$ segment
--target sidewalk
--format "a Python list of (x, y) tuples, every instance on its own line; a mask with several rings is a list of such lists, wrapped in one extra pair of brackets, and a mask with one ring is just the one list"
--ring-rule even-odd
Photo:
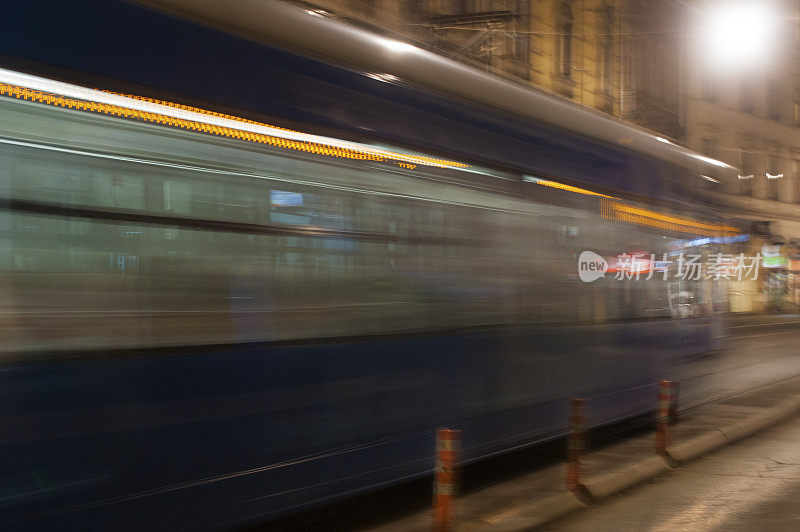
[[(670, 469), (670, 465), (693, 459), (712, 450), (754, 433), (800, 411), (800, 377), (793, 377), (681, 412), (680, 422), (673, 426), (667, 459), (655, 455), (655, 432), (631, 438), (605, 448), (587, 452), (582, 461), (584, 491), (576, 496), (565, 489), (565, 463), (550, 466), (464, 496), (457, 501), (457, 530), (479, 530), (494, 531), (529, 530), (653, 477)], [(425, 511), (373, 529), (382, 532), (430, 530), (432, 512)]]
[(766, 313), (764, 314), (742, 314), (726, 315), (725, 320), (727, 329), (752, 329), (752, 332), (763, 332), (763, 328), (769, 328), (766, 330), (779, 330), (785, 327), (796, 327), (800, 321), (800, 315), (789, 313)]

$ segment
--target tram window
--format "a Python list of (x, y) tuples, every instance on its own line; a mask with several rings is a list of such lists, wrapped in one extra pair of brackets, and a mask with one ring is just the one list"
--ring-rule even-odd
[(179, 215), (192, 215), (192, 187), (191, 183), (184, 181), (165, 179), (162, 184), (163, 204), (163, 209), (165, 213)]
[[(576, 252), (590, 248), (606, 257), (637, 249), (663, 254), (665, 243), (656, 230), (627, 223), (599, 220), (596, 198), (577, 198), (567, 206), (529, 204), (488, 191), (464, 190), (450, 183), (430, 180), (413, 192), (431, 196), (418, 199), (396, 195), (412, 176), (384, 175), (379, 168), (283, 157), (270, 153), (240, 157), (233, 148), (202, 150), (200, 142), (191, 150), (203, 170), (16, 147), (0, 145), (0, 158), (11, 163), (0, 170), (9, 176), (4, 193), (15, 198), (112, 210), (163, 215), (163, 222), (143, 224), (115, 222), (97, 214), (83, 218), (12, 213), (0, 218), (7, 235), (8, 258), (0, 260), (0, 293), (9, 294), (3, 303), (11, 313), (16, 308), (48, 308), (60, 324), (51, 329), (27, 319), (11, 325), (8, 343), (30, 348), (65, 345), (82, 347), (244, 341), (352, 335), (513, 323), (590, 323), (668, 316), (669, 294), (664, 281), (603, 279), (587, 286), (576, 279)], [(182, 225), (182, 219), (266, 224), (279, 234), (266, 234), (244, 224), (229, 232), (210, 222), (206, 231)], [(308, 226), (343, 232), (314, 237), (280, 231)], [(214, 170), (230, 160), (245, 168), (241, 174)], [(259, 180), (244, 173), (269, 168), (274, 174)]]

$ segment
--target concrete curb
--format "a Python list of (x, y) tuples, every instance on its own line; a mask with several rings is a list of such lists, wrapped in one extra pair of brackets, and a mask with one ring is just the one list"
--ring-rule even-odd
[(668, 457), (677, 462), (682, 462), (691, 460), (727, 444), (729, 441), (721, 431), (716, 429), (710, 432), (675, 445), (668, 446), (666, 450)]
[(625, 466), (617, 471), (604, 474), (597, 477), (588, 479), (583, 485), (584, 487), (593, 498), (600, 499), (607, 497), (650, 478), (671, 469), (661, 456), (653, 456), (634, 464)]
[[(726, 427), (718, 429), (667, 448), (668, 457), (678, 463), (688, 461), (750, 435), (779, 422), (800, 411), (800, 394), (749, 418)], [(517, 507), (486, 521), (486, 526), (480, 526), (479, 530), (508, 531), (531, 530), (588, 505), (569, 492), (564, 492), (521, 507)], [(619, 470), (601, 475), (593, 479), (589, 479), (582, 485), (594, 499), (603, 499), (671, 469), (666, 460), (659, 456), (654, 456), (634, 464), (626, 466)]]
[(732, 442), (750, 435), (771, 425), (780, 421), (796, 412), (800, 407), (800, 398), (793, 398), (793, 399), (785, 401), (763, 413), (755, 417), (721, 429), (720, 430), (730, 442)]
[(696, 458), (713, 450), (753, 434), (790, 416), (800, 410), (800, 396), (785, 401), (756, 415), (727, 427), (724, 427), (667, 448), (667, 455), (676, 462), (685, 462)]
[(482, 526), (479, 530), (489, 530), (499, 532), (510, 532), (527, 530), (541, 526), (558, 518), (573, 512), (587, 505), (577, 498), (573, 493), (565, 491), (556, 495), (546, 497), (534, 503), (516, 507), (485, 521), (486, 526)]

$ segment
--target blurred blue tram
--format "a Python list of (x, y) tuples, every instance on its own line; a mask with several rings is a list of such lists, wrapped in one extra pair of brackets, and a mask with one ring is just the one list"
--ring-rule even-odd
[(0, 353), (0, 525), (12, 527), (209, 528), (263, 519), (432, 472), (435, 428), (446, 426), (463, 430), (463, 459), (471, 461), (565, 435), (567, 398), (590, 396), (588, 417), (597, 426), (652, 411), (657, 378), (676, 374), (685, 357), (716, 348), (720, 329), (714, 303), (719, 288), (710, 280), (665, 281), (661, 272), (636, 279), (612, 274), (587, 284), (578, 279), (578, 256), (587, 249), (611, 260), (621, 254), (667, 257), (695, 239), (736, 234), (702, 198), (708, 187), (734, 169), (617, 121), (429, 53), (280, 2), (230, 4), (227, 14), (199, 2), (161, 2), (169, 11), (123, 2), (10, 2), (0, 23)]

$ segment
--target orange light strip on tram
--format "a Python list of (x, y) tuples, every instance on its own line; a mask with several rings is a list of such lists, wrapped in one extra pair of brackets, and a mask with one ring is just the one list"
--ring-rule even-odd
[(639, 216), (643, 216), (653, 218), (662, 221), (686, 226), (714, 231), (730, 231), (737, 232), (737, 229), (730, 226), (722, 226), (714, 224), (709, 224), (689, 219), (680, 218), (661, 214), (641, 208), (621, 204), (617, 204), (613, 207), (619, 211), (628, 213)]
[(460, 162), (414, 154), (402, 153), (347, 141), (303, 133), (233, 116), (171, 102), (92, 89), (0, 69), (0, 95), (67, 108), (133, 119), (284, 148), (328, 156), (352, 159), (380, 161), (397, 161), (441, 168), (468, 168), (468, 164)]
[(643, 208), (630, 206), (621, 202), (619, 198), (595, 192), (585, 189), (553, 181), (537, 178), (526, 178), (526, 180), (545, 186), (580, 194), (601, 197), (600, 210), (601, 218), (631, 223), (686, 233), (697, 234), (705, 236), (728, 235), (735, 235), (740, 233), (736, 227), (704, 223), (688, 218), (681, 218), (663, 214)]
[(620, 199), (615, 197), (595, 192), (585, 189), (561, 183), (538, 178), (532, 178), (530, 181), (540, 185), (581, 194), (613, 199)]
[(691, 219), (680, 218), (659, 213), (638, 207), (633, 207), (616, 201), (602, 200), (601, 205), (601, 218), (619, 221), (685, 233), (695, 234), (705, 236), (732, 236), (740, 233), (736, 227), (704, 223)]

